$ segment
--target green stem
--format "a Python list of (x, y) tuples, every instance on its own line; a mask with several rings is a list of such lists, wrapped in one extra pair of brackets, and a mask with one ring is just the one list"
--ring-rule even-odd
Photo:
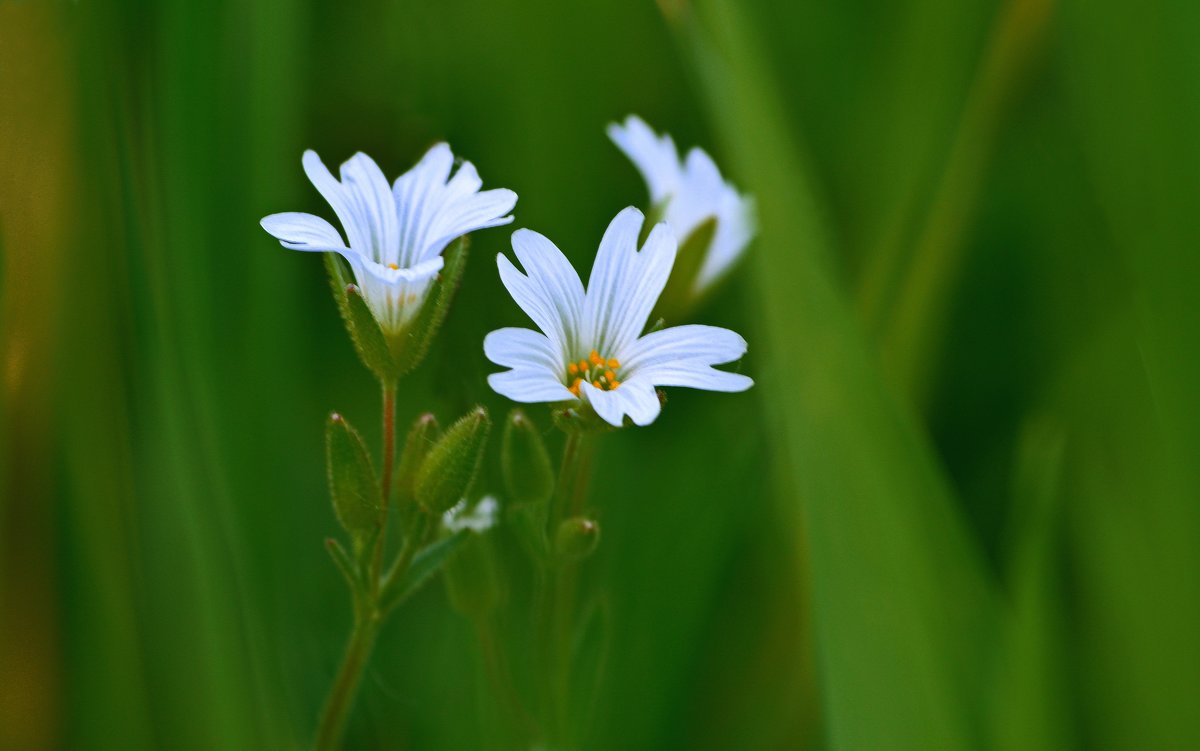
[(394, 382), (383, 382), (382, 387), (382, 441), (383, 445), (382, 454), (381, 496), (378, 525), (379, 533), (376, 541), (370, 577), (372, 592), (377, 593), (381, 573), (387, 526), (387, 518), (395, 456), (395, 422), (396, 386)]
[[(543, 650), (542, 671), (543, 714), (549, 742), (557, 749), (572, 749), (575, 742), (571, 727), (571, 648), (574, 608), (578, 572), (576, 563), (559, 560), (552, 552), (545, 569), (539, 577), (537, 616), (539, 623), (538, 632)], [(579, 514), (583, 509), (590, 456), (595, 444), (580, 433), (569, 433), (563, 450), (563, 457), (551, 506), (546, 532), (551, 552), (557, 527), (569, 515)]]
[(316, 751), (335, 751), (339, 746), (349, 712), (377, 634), (378, 623), (372, 612), (358, 619), (352, 634), (341, 666), (323, 710), (317, 732), (315, 747)]

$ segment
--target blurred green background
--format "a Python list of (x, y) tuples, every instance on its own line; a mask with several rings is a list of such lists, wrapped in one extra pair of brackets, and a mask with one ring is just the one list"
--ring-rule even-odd
[[(486, 185), (517, 191), (516, 225), (544, 232), (586, 270), (609, 218), (647, 197), (636, 171), (604, 136), (604, 124), (635, 112), (685, 146), (701, 144), (760, 205), (761, 233), (732, 282), (696, 318), (745, 333), (756, 388), (742, 396), (675, 391), (656, 425), (608, 437), (591, 492), (605, 532), (588, 574), (612, 607), (612, 643), (590, 749), (1200, 748), (1200, 44), (1200, 5), (1188, 0), (851, 0), (847, 2), (448, 0), (439, 3), (131, 0), (0, 0), (0, 748), (285, 749), (306, 746), (349, 628), (348, 598), (321, 542), (336, 529), (323, 482), (322, 420), (337, 408), (377, 441), (377, 389), (346, 340), (317, 257), (284, 251), (257, 226), (263, 214), (292, 209), (332, 216), (299, 168), (304, 147), (333, 164), (362, 149), (395, 177), (440, 138), (477, 165)], [(348, 748), (487, 749), (487, 705), (473, 633), (436, 585), (426, 589), (384, 630), (349, 727)], [(507, 229), (476, 233), (462, 291), (430, 359), (401, 389), (400, 420), (432, 408), (445, 422), (480, 400), (500, 416), (509, 406), (485, 388), (484, 333), (526, 321), (499, 285), (492, 255), (507, 248)], [(494, 457), (480, 489), (498, 486)], [(520, 612), (506, 624), (520, 645)]]

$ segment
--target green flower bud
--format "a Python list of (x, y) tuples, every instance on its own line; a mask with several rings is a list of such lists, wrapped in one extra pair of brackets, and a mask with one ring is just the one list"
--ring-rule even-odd
[(555, 477), (550, 458), (538, 429), (520, 409), (513, 409), (506, 423), (502, 446), (502, 470), (510, 504), (539, 504), (548, 501), (554, 489)]
[(431, 413), (424, 413), (414, 422), (408, 433), (399, 462), (394, 473), (397, 504), (399, 508), (406, 508), (415, 502), (415, 492), (414, 488), (417, 475), (425, 459), (438, 437), (439, 427), (435, 416)]
[(329, 485), (334, 511), (343, 528), (356, 538), (371, 530), (378, 522), (380, 487), (365, 446), (360, 436), (341, 415), (332, 412), (326, 428), (327, 468)]
[(490, 428), (490, 421), (484, 407), (478, 407), (450, 427), (430, 450), (417, 475), (414, 486), (416, 499), (426, 511), (439, 515), (453, 506), (466, 495), (478, 471)]
[(598, 546), (600, 534), (599, 524), (594, 520), (582, 517), (572, 517), (562, 522), (556, 531), (554, 548), (556, 555), (566, 560), (579, 561), (591, 555)]

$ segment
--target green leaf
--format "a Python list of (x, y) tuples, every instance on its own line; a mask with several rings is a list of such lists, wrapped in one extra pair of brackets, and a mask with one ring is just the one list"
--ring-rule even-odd
[(550, 458), (537, 426), (519, 409), (514, 409), (509, 414), (502, 441), (502, 471), (510, 505), (531, 504), (542, 504), (548, 501), (554, 489), (555, 475)]
[(327, 423), (326, 436), (328, 481), (334, 509), (338, 519), (344, 529), (357, 539), (378, 525), (379, 501), (379, 485), (366, 448), (360, 436), (341, 415), (333, 412)]
[(425, 303), (414, 321), (402, 334), (390, 338), (388, 343), (395, 366), (395, 375), (400, 376), (411, 372), (423, 361), (433, 340), (443, 324), (465, 268), (468, 254), (469, 237), (463, 236), (451, 243), (443, 253), (444, 265), (437, 279), (430, 285)]
[(398, 578), (386, 584), (380, 600), (380, 611), (385, 614), (401, 604), (427, 582), (447, 560), (450, 555), (474, 533), (469, 530), (461, 530), (428, 546), (415, 555), (411, 564)]
[(813, 624), (830, 748), (950, 749), (970, 747), (989, 622), (995, 617), (995, 593), (974, 540), (969, 536), (928, 440), (885, 385), (876, 356), (851, 313), (850, 305), (833, 272), (832, 253), (809, 166), (787, 124), (791, 118), (770, 79), (761, 42), (749, 32), (739, 6), (728, 0), (706, 0), (698, 4), (704, 25), (692, 22), (681, 29), (723, 146), (758, 202), (761, 231), (753, 262), (763, 321), (757, 350), (765, 355), (759, 391), (779, 430), (771, 442), (777, 467), (786, 468), (786, 485), (795, 488), (812, 591)]
[(428, 512), (440, 515), (465, 497), (478, 471), (490, 429), (490, 422), (486, 409), (478, 407), (450, 427), (429, 452), (418, 473), (415, 484), (415, 494), (418, 501)]

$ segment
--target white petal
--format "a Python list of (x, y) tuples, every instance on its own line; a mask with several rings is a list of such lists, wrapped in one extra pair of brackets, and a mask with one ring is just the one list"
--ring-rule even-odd
[(398, 333), (419, 313), (425, 301), (429, 288), (444, 264), (444, 258), (438, 257), (412, 268), (392, 269), (355, 254), (346, 256), (349, 261), (364, 298), (382, 328), (389, 333)]
[(355, 248), (380, 263), (395, 263), (399, 241), (396, 211), (388, 181), (376, 163), (367, 155), (359, 152), (344, 163), (340, 170), (345, 200), (354, 206), (357, 214), (363, 221), (361, 228), (367, 246)]
[(652, 230), (641, 252), (637, 251), (637, 239), (644, 221), (641, 212), (632, 207), (621, 211), (610, 224), (602, 240), (588, 284), (585, 306), (585, 319), (590, 336), (586, 337), (599, 352), (608, 357), (617, 356), (633, 343), (644, 328), (648, 317), (669, 276), (676, 254), (675, 235), (662, 222)]
[(681, 179), (681, 168), (675, 145), (669, 135), (657, 136), (651, 128), (638, 117), (630, 115), (623, 125), (610, 124), (607, 130), (609, 137), (628, 157), (642, 174), (648, 186), (652, 203), (658, 203), (676, 191)]
[(513, 248), (528, 274), (523, 274), (502, 254), (498, 254), (497, 261), (502, 281), (516, 302), (557, 347), (563, 363), (575, 352), (582, 315), (584, 292), (577, 274), (566, 258), (554, 244), (542, 235), (529, 230), (518, 230), (512, 237)]
[(351, 201), (342, 185), (329, 171), (316, 153), (311, 150), (305, 150), (302, 159), (303, 168), (312, 183), (333, 209), (342, 225), (350, 246), (359, 252), (370, 253), (369, 234), (367, 230), (368, 220), (360, 214), (357, 202)]
[(493, 331), (486, 335), (483, 344), (486, 357), (497, 365), (512, 368), (542, 368), (552, 375), (558, 375), (563, 368), (563, 363), (558, 349), (544, 334), (523, 328), (508, 327)]
[(721, 197), (717, 212), (718, 221), (715, 235), (695, 281), (695, 291), (699, 292), (720, 280), (742, 255), (755, 233), (755, 211), (753, 199), (738, 194), (731, 186), (727, 186)]
[(559, 380), (544, 370), (531, 368), (521, 368), (488, 375), (488, 383), (491, 388), (501, 395), (514, 401), (525, 403), (552, 402), (575, 400), (576, 398)]
[(589, 383), (583, 382), (581, 386), (582, 392), (586, 400), (599, 417), (614, 427), (621, 427), (623, 423), (623, 401), (617, 396), (616, 391), (604, 391), (596, 388)]
[(334, 227), (324, 219), (310, 214), (295, 212), (287, 212), (269, 215), (260, 221), (261, 226), (287, 248), (306, 251), (343, 251), (347, 249), (342, 239)]
[(621, 406), (622, 411), (629, 416), (636, 425), (643, 426), (651, 424), (657, 417), (661, 410), (661, 404), (652, 383), (643, 379), (635, 377), (623, 383), (617, 388), (607, 393), (616, 397)]
[(640, 338), (623, 358), (623, 371), (632, 374), (627, 380), (644, 379), (659, 386), (681, 386), (716, 391), (741, 391), (754, 385), (751, 379), (743, 375), (717, 370), (710, 366), (738, 360), (746, 351), (746, 342), (739, 334), (723, 328), (699, 325), (687, 325), (657, 331)]
[(465, 161), (452, 178), (453, 155), (445, 142), (433, 146), (412, 170), (397, 179), (393, 187), (393, 198), (399, 218), (400, 236), (397, 262), (402, 266), (426, 260), (441, 253), (449, 242), (471, 231), (510, 223), (513, 217), (505, 215), (514, 207), (517, 197), (512, 191), (501, 189), (479, 192), (482, 183), (474, 166)]

